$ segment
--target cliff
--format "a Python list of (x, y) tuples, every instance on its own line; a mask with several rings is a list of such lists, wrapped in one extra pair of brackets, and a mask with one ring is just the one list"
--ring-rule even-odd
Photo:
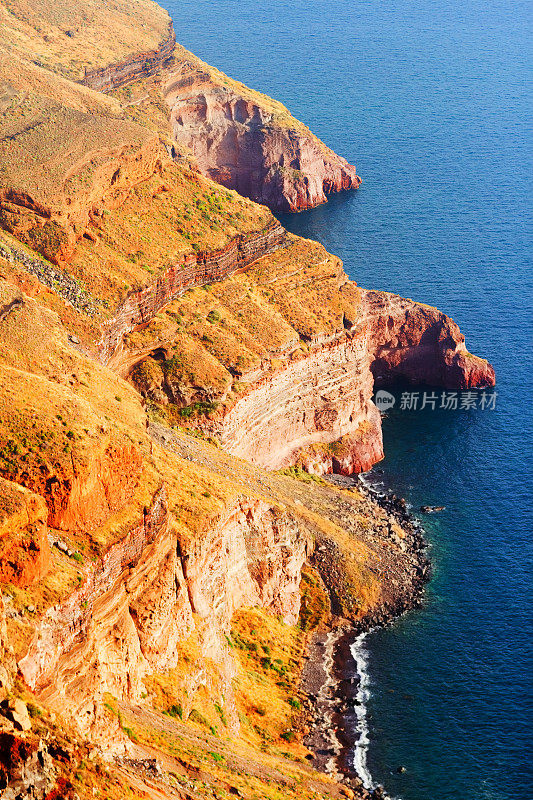
[(238, 235), (223, 248), (209, 252), (200, 252), (186, 255), (175, 265), (166, 270), (156, 282), (130, 294), (121, 304), (112, 318), (102, 324), (102, 337), (98, 344), (100, 358), (105, 363), (120, 364), (124, 336), (139, 327), (147, 324), (154, 318), (155, 314), (189, 289), (223, 280), (238, 271), (244, 269), (258, 259), (273, 252), (284, 245), (286, 236), (285, 231), (276, 221), (271, 220), (264, 230), (245, 235)]
[(329, 149), (279, 103), (232, 80), (197, 59), (182, 48), (177, 48), (176, 63), (169, 70), (162, 87), (164, 97), (171, 110), (170, 121), (172, 132), (177, 142), (191, 151), (202, 172), (213, 180), (279, 212), (305, 210), (325, 202), (329, 194), (358, 187), (361, 181), (352, 165)]
[(374, 385), (390, 386), (399, 380), (457, 389), (494, 385), (494, 371), (486, 361), (467, 353), (464, 338), (455, 323), (442, 312), (390, 294), (364, 291), (348, 280), (339, 261), (330, 256), (320, 247), (289, 236), (285, 248), (251, 266), (246, 273), (212, 286), (210, 294), (194, 293), (170, 304), (163, 318), (126, 338), (120, 358), (140, 391), (163, 410), (169, 420), (187, 420), (218, 440), (227, 451), (271, 469), (300, 464), (314, 473), (338, 472), (346, 474), (365, 471), (383, 457), (380, 415), (372, 401)]
[(87, 86), (98, 91), (106, 92), (137, 80), (142, 77), (153, 75), (167, 65), (172, 59), (176, 38), (172, 22), (169, 22), (166, 36), (156, 49), (134, 54), (118, 63), (114, 63), (98, 69), (86, 71), (82, 83)]
[[(107, 692), (116, 698), (139, 702), (145, 690), (143, 679), (147, 673), (175, 668), (180, 663), (177, 644), (190, 636), (195, 628), (200, 630), (203, 657), (217, 660), (226, 686), (225, 705), (235, 705), (230, 692), (232, 665), (222, 634), (229, 633), (232, 614), (243, 607), (259, 605), (283, 617), (290, 624), (296, 624), (299, 610), (299, 574), (308, 549), (307, 536), (290, 517), (260, 501), (240, 500), (230, 505), (200, 541), (177, 535), (167, 504), (165, 488), (158, 491), (139, 524), (107, 551), (101, 560), (88, 570), (81, 586), (63, 602), (47, 612), (37, 626), (34, 638), (19, 666), (28, 685), (44, 703), (69, 714), (83, 734), (97, 733), (98, 704)], [(233, 732), (240, 726), (234, 712)]]
[(419, 384), (458, 389), (495, 385), (494, 371), (488, 363), (469, 354), (457, 325), (441, 312), (386, 293), (362, 292), (358, 320), (325, 343), (311, 340), (308, 354), (292, 359), (249, 384), (245, 392), (219, 421), (207, 426), (210, 432), (218, 436), (223, 447), (234, 454), (271, 468), (278, 468), (301, 462), (309, 471), (321, 474), (329, 472), (348, 474), (366, 471), (383, 457), (380, 416), (372, 401), (375, 380), (382, 386), (391, 386), (400, 379)]
[(427, 571), (420, 538), (399, 514), (346, 485), (326, 483), (319, 474), (363, 472), (383, 457), (380, 414), (372, 402), (374, 387), (405, 381), (457, 389), (495, 384), (489, 363), (468, 353), (462, 333), (449, 317), (433, 308), (383, 292), (365, 291), (347, 278), (339, 259), (318, 244), (288, 234), (267, 209), (298, 210), (324, 202), (329, 193), (359, 185), (355, 169), (333, 153), (280, 104), (220, 74), (175, 44), (167, 13), (148, 0), (110, 5), (100, 0), (32, 8), (17, 0), (0, 6), (5, 33), (0, 49), (0, 794), (41, 798), (201, 798), (229, 794), (250, 799), (369, 797), (355, 783), (351, 789), (310, 766), (300, 679), (311, 634), (332, 625), (382, 621), (412, 605)]
[(400, 380), (415, 384), (425, 384), (453, 389), (464, 389), (495, 386), (495, 372), (486, 360), (475, 357), (467, 351), (464, 336), (455, 322), (446, 315), (434, 308), (384, 292), (366, 291), (363, 298), (365, 323), (368, 327), (372, 357), (371, 370), (378, 385), (391, 385)]
[[(254, 739), (248, 769), (261, 770), (260, 789), (268, 798), (268, 780), (287, 780), (282, 761), (274, 768), (259, 755), (260, 735), (248, 733), (247, 714), (269, 726), (275, 741), (282, 741), (293, 713), (291, 704), (305, 639), (293, 626), (299, 615), (301, 570), (319, 530), (341, 530), (320, 515), (329, 503), (341, 517), (336, 490), (330, 487), (309, 518), (307, 512), (320, 495), (291, 479), (265, 473), (198, 441), (199, 451), (188, 450), (195, 440), (182, 436), (179, 452), (170, 442), (164, 448), (149, 439), (139, 398), (130, 386), (73, 345), (57, 315), (13, 285), (1, 281), (2, 302), (0, 359), (3, 371), (0, 395), (0, 471), (11, 480), (3, 480), (2, 554), (19, 545), (17, 564), (25, 565), (21, 553), (31, 531), (47, 547), (46, 556), (24, 581), (3, 572), (2, 587), (7, 608), (0, 621), (0, 646), (4, 651), (2, 685), (16, 690), (33, 708), (32, 731), (21, 738), (37, 750), (44, 738), (50, 743), (48, 787), (75, 779), (71, 765), (86, 758), (78, 737), (91, 744), (91, 762), (98, 763), (98, 752), (123, 758), (118, 785), (133, 785), (133, 796), (145, 783), (128, 770), (128, 757), (147, 759), (154, 752), (139, 723), (148, 725), (148, 738), (160, 724), (171, 734), (162, 711), (179, 708), (187, 735), (199, 736), (196, 753), (217, 751), (222, 743), (202, 739), (206, 718), (229, 735)], [(284, 659), (282, 687), (276, 661), (256, 662), (276, 698), (275, 713), (252, 710), (256, 689), (247, 685), (234, 643), (249, 635), (260, 608), (263, 640), (275, 659)], [(135, 470), (117, 454), (112, 460), (114, 472), (104, 494), (108, 502), (102, 506), (98, 496), (107, 471), (86, 456), (106, 452), (111, 432), (117, 441), (126, 438), (137, 459)], [(290, 798), (303, 781), (324, 797), (338, 797), (338, 787), (326, 779), (296, 767), (295, 785), (286, 789)], [(37, 795), (43, 768), (23, 760), (19, 769), (6, 772), (10, 788), (20, 779)], [(64, 482), (72, 491), (60, 504), (46, 476), (66, 467), (70, 459), (72, 472)], [(93, 768), (82, 767), (75, 785), (81, 797), (90, 797), (100, 780)], [(363, 564), (370, 555), (362, 549), (353, 567), (374, 600), (377, 586)], [(57, 714), (72, 744), (59, 746), (52, 714)], [(181, 769), (174, 753), (158, 779), (171, 792), (167, 770)], [(306, 752), (297, 741), (282, 745), (298, 755)], [(280, 649), (280, 643), (289, 636), (297, 649)], [(192, 775), (196, 756), (186, 755), (185, 765)], [(218, 787), (225, 777), (218, 774), (205, 782)], [(113, 492), (128, 491), (115, 506)], [(224, 744), (224, 759), (231, 757), (231, 744)], [(63, 525), (61, 537), (48, 523)], [(32, 484), (38, 494), (21, 487), (21, 483)]]

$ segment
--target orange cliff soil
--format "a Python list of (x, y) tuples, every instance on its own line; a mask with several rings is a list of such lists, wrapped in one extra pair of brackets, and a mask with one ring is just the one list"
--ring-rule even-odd
[(51, 560), (50, 549), (47, 537), (47, 512), (46, 505), (42, 497), (25, 489), (16, 483), (0, 478), (0, 583), (6, 583), (21, 587), (32, 585), (41, 579), (49, 571)]

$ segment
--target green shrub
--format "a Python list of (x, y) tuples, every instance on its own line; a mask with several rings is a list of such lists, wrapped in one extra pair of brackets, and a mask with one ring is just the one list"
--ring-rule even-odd
[(169, 707), (167, 711), (167, 714), (172, 717), (182, 719), (183, 717), (183, 711), (181, 703), (177, 703)]
[(290, 743), (294, 741), (296, 737), (295, 733), (292, 729), (288, 729), (290, 730), (285, 731), (281, 734), (281, 738)]
[(220, 313), (215, 309), (212, 309), (207, 316), (207, 320), (211, 323), (213, 324), (221, 321), (222, 318)]
[(217, 702), (215, 702), (214, 705), (216, 711), (220, 718), (223, 725), (227, 727), (227, 721), (225, 716), (224, 711), (220, 704)]
[(197, 709), (193, 708), (190, 713), (188, 719), (199, 724), (209, 728), (211, 727), (208, 721)]

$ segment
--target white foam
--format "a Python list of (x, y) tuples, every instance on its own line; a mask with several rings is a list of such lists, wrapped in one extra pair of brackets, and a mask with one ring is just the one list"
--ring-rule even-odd
[(359, 678), (359, 686), (354, 707), (357, 719), (356, 730), (360, 736), (355, 744), (354, 759), (354, 767), (365, 788), (372, 791), (375, 787), (367, 762), (368, 747), (370, 742), (367, 715), (367, 702), (370, 696), (370, 679), (368, 671), (368, 652), (365, 647), (366, 632), (359, 635), (351, 646), (351, 652), (357, 667)]

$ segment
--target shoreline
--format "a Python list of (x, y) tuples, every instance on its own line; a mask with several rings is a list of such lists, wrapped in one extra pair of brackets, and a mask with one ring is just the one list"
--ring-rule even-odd
[(391, 624), (404, 614), (422, 605), (425, 586), (431, 576), (431, 563), (427, 555), (428, 543), (424, 537), (422, 527), (409, 511), (404, 500), (388, 493), (381, 493), (358, 476), (349, 477), (331, 476), (333, 482), (348, 486), (354, 486), (396, 518), (408, 535), (408, 551), (417, 564), (416, 573), (387, 600), (374, 608), (362, 618), (354, 622), (340, 617), (334, 617), (328, 630), (312, 635), (308, 644), (307, 661), (301, 676), (301, 688), (307, 699), (306, 708), (309, 730), (303, 741), (313, 754), (312, 762), (314, 767), (333, 776), (353, 793), (349, 796), (363, 800), (389, 800), (382, 786), (375, 785), (366, 765), (366, 754), (369, 742), (366, 720), (366, 673), (361, 670), (364, 652), (354, 653), (354, 645), (362, 646), (367, 635), (371, 631)]

